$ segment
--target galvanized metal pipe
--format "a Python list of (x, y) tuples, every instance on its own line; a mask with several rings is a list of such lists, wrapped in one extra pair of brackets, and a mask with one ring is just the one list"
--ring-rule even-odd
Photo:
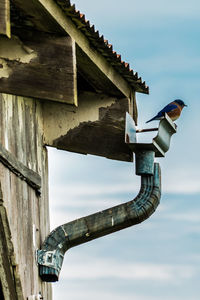
[(152, 150), (141, 150), (135, 152), (135, 165), (136, 175), (141, 175), (139, 176), (146, 175), (153, 175), (154, 173), (154, 164), (155, 152)]
[(41, 279), (44, 281), (50, 282), (57, 281), (58, 279), (65, 252), (69, 249), (73, 247), (100, 237), (137, 224), (148, 218), (156, 209), (159, 203), (161, 194), (161, 184), (160, 167), (158, 163), (154, 163), (154, 175), (141, 175), (141, 186), (140, 191), (137, 197), (131, 201), (96, 213), (73, 221), (65, 224), (58, 227), (49, 234), (43, 244), (41, 250), (38, 251), (38, 260)]

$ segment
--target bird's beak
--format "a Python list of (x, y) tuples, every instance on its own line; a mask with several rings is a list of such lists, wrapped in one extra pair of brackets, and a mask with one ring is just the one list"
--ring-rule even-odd
[(188, 105), (184, 104), (185, 107), (188, 107)]

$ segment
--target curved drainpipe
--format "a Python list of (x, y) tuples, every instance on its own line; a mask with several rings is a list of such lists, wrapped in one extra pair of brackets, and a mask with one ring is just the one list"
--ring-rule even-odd
[(140, 223), (149, 217), (156, 209), (159, 203), (161, 192), (161, 182), (160, 167), (158, 163), (153, 163), (152, 166), (153, 171), (152, 174), (141, 174), (141, 187), (139, 193), (136, 198), (128, 202), (96, 213), (73, 221), (65, 224), (58, 227), (49, 234), (43, 244), (41, 250), (38, 250), (37, 255), (38, 255), (39, 271), (42, 281), (53, 282), (58, 280), (59, 275), (64, 257), (65, 252), (69, 249), (73, 247), (103, 236)]
[(43, 244), (41, 250), (37, 250), (37, 261), (39, 265), (39, 271), (42, 281), (53, 282), (58, 280), (59, 275), (64, 257), (65, 252), (69, 249), (73, 247), (100, 237), (140, 223), (149, 217), (156, 209), (159, 203), (161, 192), (161, 180), (159, 163), (154, 163), (154, 157), (164, 157), (169, 148), (171, 137), (176, 131), (176, 126), (169, 117), (165, 114), (159, 124), (157, 137), (153, 138), (152, 143), (137, 143), (135, 124), (131, 116), (127, 112), (126, 119), (125, 141), (133, 152), (135, 152), (136, 171), (136, 175), (141, 176), (141, 187), (139, 193), (136, 198), (128, 202), (73, 221), (65, 224), (58, 227), (49, 234)]

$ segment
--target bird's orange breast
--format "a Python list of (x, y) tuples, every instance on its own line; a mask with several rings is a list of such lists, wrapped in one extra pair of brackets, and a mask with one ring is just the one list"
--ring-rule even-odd
[(173, 121), (177, 120), (178, 119), (180, 115), (182, 110), (181, 106), (180, 106), (176, 104), (177, 106), (178, 107), (174, 109), (167, 113), (168, 115), (172, 120)]

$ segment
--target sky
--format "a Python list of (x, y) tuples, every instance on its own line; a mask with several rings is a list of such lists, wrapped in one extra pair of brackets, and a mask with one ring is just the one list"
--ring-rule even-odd
[[(162, 178), (162, 193), (161, 202), (155, 213), (143, 223), (71, 249), (66, 253), (59, 281), (53, 284), (54, 299), (65, 300), (111, 300), (199, 300), (200, 288), (199, 282), (200, 272), (200, 162), (199, 154), (200, 142), (199, 130), (200, 92), (200, 0), (150, 0), (137, 1), (131, 0), (116, 1), (118, 0), (101, 1), (87, 0), (73, 0), (76, 6), (105, 38), (122, 57), (146, 82), (150, 89), (150, 95), (137, 94), (137, 99), (139, 114), (139, 128), (150, 127), (157, 124), (153, 123), (148, 126), (144, 122), (151, 118), (165, 105), (175, 99), (180, 98), (189, 106), (183, 110), (180, 120), (176, 120), (177, 132), (172, 138), (170, 149), (164, 158), (156, 160), (161, 164)], [(49, 177), (51, 230), (64, 223), (133, 199), (139, 191), (140, 179), (134, 172), (134, 164), (110, 160), (100, 157), (81, 155), (49, 148)]]

